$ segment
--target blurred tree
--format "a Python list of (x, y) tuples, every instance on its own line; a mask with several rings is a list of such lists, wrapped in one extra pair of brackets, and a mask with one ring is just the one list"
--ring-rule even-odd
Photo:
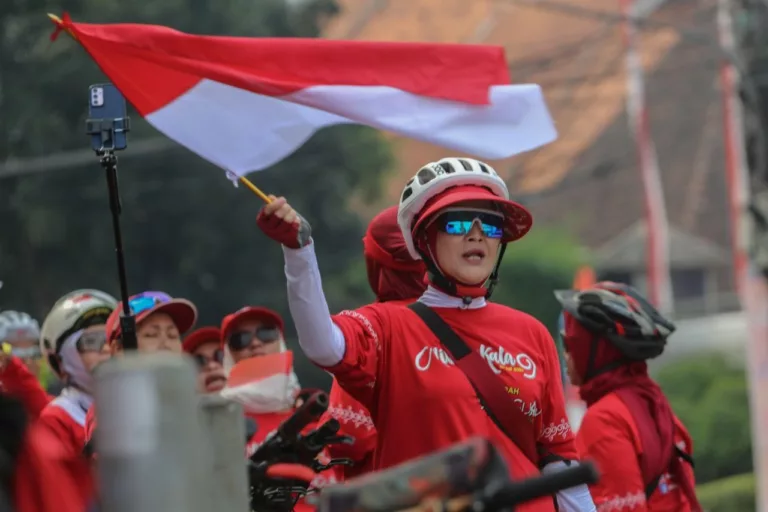
[(666, 366), (659, 370), (656, 379), (664, 390), (676, 414), (690, 431), (694, 444), (694, 453), (697, 483), (703, 483), (730, 476), (752, 471), (752, 456), (750, 420), (746, 378), (743, 369), (732, 366), (724, 356), (712, 354)]
[[(147, 157), (134, 157), (121, 164), (122, 219), (130, 290), (159, 289), (194, 300), (201, 311), (201, 324), (217, 324), (223, 315), (248, 303), (269, 306), (287, 316), (281, 248), (258, 232), (254, 223), (261, 201), (244, 188), (235, 189), (222, 172), (181, 148)], [(0, 307), (19, 307), (42, 317), (56, 298), (74, 288), (98, 287), (118, 295), (110, 217), (103, 174), (96, 157), (88, 168), (0, 179), (0, 271), (5, 282)], [(80, 47), (64, 35), (51, 45), (47, 39), (53, 28), (45, 15), (46, 1), (2, 2), (0, 19), (0, 159), (48, 154), (58, 150), (88, 147), (84, 129), (88, 85), (105, 79)], [(370, 296), (353, 269), (361, 261), (363, 225), (347, 208), (352, 192), (375, 198), (383, 172), (391, 163), (389, 150), (375, 131), (363, 127), (341, 126), (318, 133), (300, 151), (274, 167), (251, 177), (266, 192), (286, 196), (313, 226), (319, 258), (332, 309), (364, 303)], [(68, 11), (73, 19), (91, 22), (138, 22), (160, 24), (195, 33), (281, 37), (318, 35), (318, 24), (338, 10), (333, 0), (306, 1), (292, 7), (283, 0), (216, 2), (212, 0), (155, 0), (134, 4), (109, 0), (64, 0), (53, 9)], [(132, 111), (134, 123), (131, 142), (157, 134)]]

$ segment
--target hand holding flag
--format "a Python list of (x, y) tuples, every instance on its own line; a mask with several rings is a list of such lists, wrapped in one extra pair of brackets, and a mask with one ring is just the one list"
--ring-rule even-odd
[(266, 235), (272, 239), (291, 249), (296, 249), (309, 245), (311, 234), (311, 227), (305, 219), (289, 205), (284, 197), (269, 196), (268, 204), (263, 206), (257, 218), (257, 224)]
[(97, 24), (73, 23), (66, 15), (60, 20), (52, 16), (55, 25), (78, 41), (137, 111), (160, 132), (237, 177), (271, 166), (292, 153), (320, 128), (338, 124), (362, 124), (488, 159), (503, 159), (554, 141), (557, 134), (538, 85), (510, 85), (503, 48), (494, 46), (416, 43), (395, 43), (279, 38), (248, 38), (190, 35), (166, 27), (134, 24)]

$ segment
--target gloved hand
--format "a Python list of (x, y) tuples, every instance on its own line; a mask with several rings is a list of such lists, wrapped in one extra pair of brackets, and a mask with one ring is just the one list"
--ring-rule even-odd
[(264, 206), (257, 217), (257, 225), (267, 236), (291, 249), (298, 249), (309, 244), (311, 239), (311, 227), (308, 222), (289, 205), (284, 197), (277, 197), (270, 195), (271, 202)]

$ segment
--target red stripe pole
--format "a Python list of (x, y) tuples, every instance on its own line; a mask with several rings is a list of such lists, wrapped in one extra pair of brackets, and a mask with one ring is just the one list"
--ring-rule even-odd
[[(768, 512), (768, 436), (765, 430), (768, 420), (768, 284), (752, 262), (749, 254), (750, 240), (748, 202), (750, 196), (749, 173), (747, 166), (743, 128), (742, 107), (739, 95), (739, 74), (731, 59), (725, 58), (720, 70), (720, 78), (722, 99), (726, 181), (733, 259), (734, 280), (747, 323), (748, 337), (746, 343), (746, 367), (749, 381), (754, 473), (755, 477), (756, 509), (761, 512)], [(737, 49), (733, 32), (730, 0), (718, 0), (718, 11), (717, 18), (720, 43), (725, 55), (733, 57)]]
[(674, 308), (669, 265), (669, 230), (663, 191), (654, 143), (651, 136), (644, 87), (644, 76), (640, 54), (638, 32), (635, 26), (636, 10), (634, 0), (620, 0), (624, 21), (624, 43), (626, 54), (627, 92), (627, 110), (631, 132), (634, 138), (643, 187), (646, 234), (647, 287), (649, 300), (666, 314), (671, 314)]

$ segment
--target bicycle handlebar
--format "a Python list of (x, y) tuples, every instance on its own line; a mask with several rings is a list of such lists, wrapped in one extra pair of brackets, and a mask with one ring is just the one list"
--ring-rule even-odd
[(547, 474), (519, 481), (509, 482), (482, 500), (484, 504), (484, 510), (496, 510), (518, 505), (542, 497), (555, 494), (560, 491), (580, 485), (597, 483), (599, 475), (593, 463), (585, 462), (577, 466), (564, 469), (551, 474)]

